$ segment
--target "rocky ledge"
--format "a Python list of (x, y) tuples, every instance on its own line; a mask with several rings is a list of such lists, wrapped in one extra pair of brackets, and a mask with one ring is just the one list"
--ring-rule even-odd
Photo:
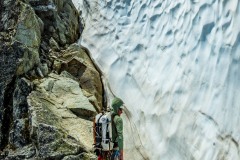
[(66, 160), (77, 159), (96, 159), (96, 157), (92, 152), (92, 123), (91, 121), (95, 114), (101, 110), (103, 106), (103, 88), (100, 75), (90, 58), (85, 50), (75, 43), (79, 38), (83, 27), (79, 20), (79, 14), (71, 1), (67, 0), (1, 0), (0, 19), (0, 72), (1, 76), (0, 87), (0, 159), (62, 159)]

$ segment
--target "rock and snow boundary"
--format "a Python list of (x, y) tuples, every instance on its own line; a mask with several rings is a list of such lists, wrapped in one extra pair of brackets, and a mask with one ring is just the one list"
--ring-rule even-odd
[[(81, 44), (89, 49), (91, 55), (106, 75), (112, 89), (116, 95), (122, 98), (131, 113), (142, 143), (151, 160), (178, 160), (195, 159), (199, 160), (240, 159), (239, 136), (240, 129), (239, 125), (240, 117), (240, 87), (239, 83), (240, 75), (239, 69), (240, 65), (240, 4), (239, 0), (220, 1), (212, 0), (192, 1), (188, 0), (172, 1), (141, 0), (137, 1), (123, 0), (109, 0), (105, 1), (87, 0), (77, 0), (76, 4), (82, 12), (85, 26), (81, 39)], [(140, 159), (133, 154), (128, 154), (128, 159)], [(132, 132), (125, 131), (126, 141)], [(134, 146), (126, 149), (132, 153)], [(130, 146), (125, 142), (126, 147)]]

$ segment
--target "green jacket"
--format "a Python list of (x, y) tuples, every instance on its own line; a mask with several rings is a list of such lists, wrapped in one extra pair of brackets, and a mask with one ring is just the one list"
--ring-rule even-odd
[(123, 122), (122, 118), (118, 115), (118, 111), (121, 106), (123, 105), (123, 101), (119, 98), (117, 98), (117, 97), (113, 99), (112, 105), (113, 111), (112, 116), (114, 116), (112, 128), (112, 136), (113, 142), (117, 142), (118, 144), (119, 150), (122, 150), (123, 148)]
[[(119, 150), (122, 150), (123, 148), (123, 122), (122, 118), (118, 115), (115, 115), (114, 120), (113, 118), (114, 124), (112, 126), (112, 137), (113, 141), (118, 143)], [(113, 126), (115, 125), (116, 127)]]

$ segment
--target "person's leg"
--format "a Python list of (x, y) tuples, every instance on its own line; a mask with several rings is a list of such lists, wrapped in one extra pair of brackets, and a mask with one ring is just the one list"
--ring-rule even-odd
[(113, 149), (111, 156), (111, 160), (114, 160), (115, 151)]
[(119, 160), (120, 158), (120, 154), (119, 150), (114, 150), (111, 157), (111, 160)]

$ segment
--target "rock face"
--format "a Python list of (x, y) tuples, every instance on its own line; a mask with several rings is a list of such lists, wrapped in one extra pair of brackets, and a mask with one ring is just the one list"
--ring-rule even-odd
[(103, 90), (102, 89), (102, 84), (99, 72), (97, 70), (88, 55), (86, 50), (80, 48), (77, 44), (73, 44), (66, 49), (68, 50), (63, 50), (61, 54), (54, 62), (54, 70), (55, 70), (60, 73), (65, 70), (65, 71), (69, 72), (72, 76), (76, 77), (79, 82), (81, 87), (84, 91), (84, 95), (87, 96), (90, 101), (94, 106), (97, 111), (100, 111), (102, 108), (102, 98), (103, 100), (102, 94)]
[(28, 126), (29, 128), (29, 119), (28, 108), (27, 97), (33, 89), (30, 81), (24, 78), (23, 78), (16, 80), (16, 84), (15, 89), (13, 93), (13, 99), (12, 103), (13, 107), (12, 112), (12, 121), (13, 125), (10, 132), (10, 137), (9, 141), (11, 145), (16, 147), (16, 148), (25, 146), (26, 145), (30, 143), (30, 138), (29, 131)]
[(39, 55), (38, 50), (40, 45), (41, 39), (41, 34), (40, 29), (39, 18), (34, 14), (34, 10), (28, 5), (20, 2), (20, 14), (18, 18), (18, 23), (16, 27), (16, 32), (13, 40), (19, 42), (24, 46), (23, 55), (19, 61), (19, 65), (17, 69), (17, 74), (20, 75), (25, 73), (30, 70), (35, 66), (33, 65), (38, 65), (40, 61), (39, 59)]
[(40, 80), (35, 80), (36, 90), (32, 92), (28, 97), (28, 101), (30, 113), (31, 120), (29, 128), (30, 128), (30, 135), (33, 141), (38, 147), (38, 157), (43, 158), (49, 158), (58, 159), (62, 158), (67, 155), (76, 155), (85, 152), (90, 151), (93, 141), (92, 136), (88, 137), (92, 134), (92, 122), (78, 117), (76, 115), (84, 116), (88, 117), (92, 116), (96, 113), (93, 107), (88, 100), (83, 94), (81, 88), (79, 88), (79, 83), (69, 78), (54, 74), (50, 74), (49, 78), (45, 78)]
[(46, 33), (43, 38), (50, 39), (52, 36), (60, 45), (64, 45), (73, 43), (77, 41), (80, 35), (80, 31), (79, 16), (78, 12), (72, 2), (73, 1), (65, 0), (53, 0), (55, 1), (49, 0), (29, 0), (29, 2), (34, 9), (37, 15), (41, 18), (44, 23), (44, 33)]
[[(96, 159), (91, 150), (93, 141), (92, 136), (92, 124), (91, 119), (102, 107), (102, 85), (100, 76), (87, 54), (76, 44), (70, 45), (78, 40), (81, 33), (80, 28), (82, 27), (79, 21), (79, 14), (71, 1), (65, 0), (46, 0), (42, 1), (38, 0), (21, 1), (9, 0), (1, 0), (0, 5), (0, 72), (1, 76), (0, 87), (0, 159), (69, 159)], [(54, 64), (60, 64), (58, 68)], [(52, 72), (58, 72), (58, 74), (50, 73)]]
[[(40, 43), (41, 38), (40, 29), (37, 16), (35, 14), (33, 9), (28, 5), (19, 1), (3, 1), (4, 8), (1, 12), (1, 28), (0, 41), (0, 59), (1, 67), (0, 74), (1, 74), (0, 91), (0, 146), (3, 147), (8, 143), (8, 136), (9, 128), (5, 126), (9, 126), (12, 119), (9, 115), (12, 111), (12, 107), (13, 103), (12, 98), (14, 89), (14, 85), (16, 81), (16, 76), (19, 76), (31, 70), (40, 63), (39, 57), (38, 50)], [(15, 8), (16, 12), (13, 12), (12, 8)]]

